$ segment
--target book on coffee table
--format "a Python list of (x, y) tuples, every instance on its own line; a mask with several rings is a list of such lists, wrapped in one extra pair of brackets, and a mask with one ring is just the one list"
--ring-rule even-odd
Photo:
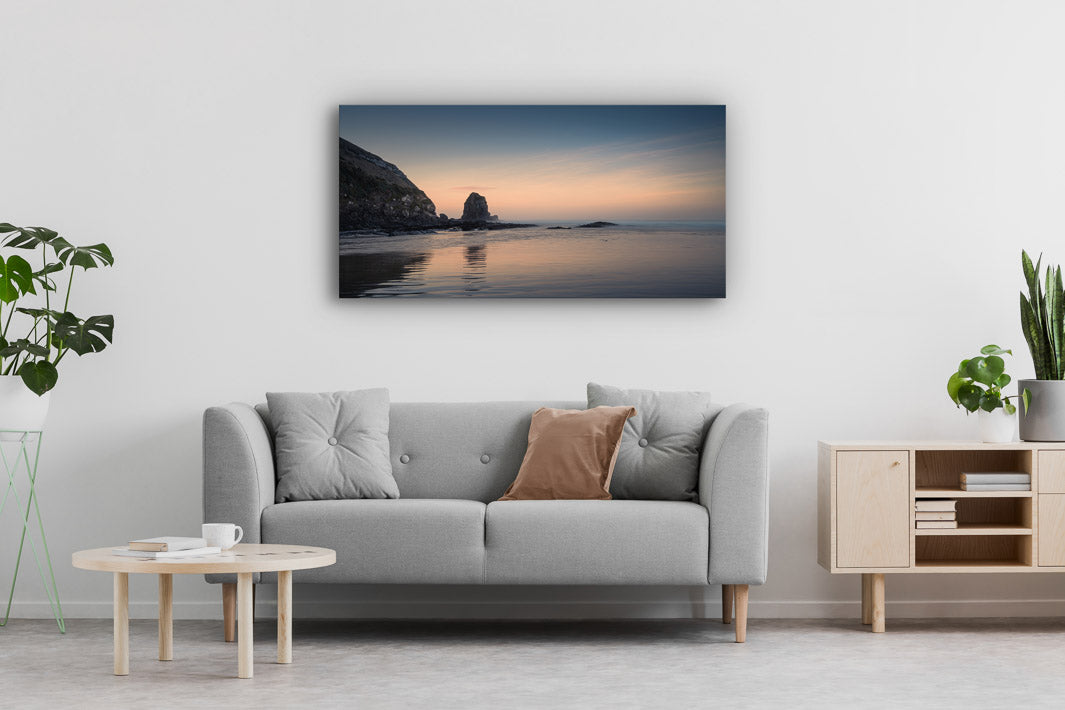
[(130, 541), (127, 546), (129, 550), (153, 552), (165, 552), (187, 550), (206, 547), (207, 543), (203, 537), (186, 537), (164, 536)]
[(153, 551), (133, 550), (126, 548), (116, 548), (112, 549), (112, 553), (120, 556), (137, 557), (147, 559), (162, 559), (191, 557), (216, 555), (221, 553), (221, 548), (204, 546), (199, 548), (182, 550), (162, 551)]

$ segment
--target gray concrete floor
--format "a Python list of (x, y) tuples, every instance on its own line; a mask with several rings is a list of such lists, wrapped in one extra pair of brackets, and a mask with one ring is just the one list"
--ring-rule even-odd
[(713, 621), (468, 622), (295, 620), (294, 664), (276, 665), (275, 626), (270, 620), (255, 623), (255, 679), (236, 680), (236, 645), (222, 642), (221, 622), (175, 621), (173, 662), (157, 662), (156, 622), (132, 620), (130, 676), (113, 677), (111, 621), (69, 619), (67, 635), (60, 635), (53, 621), (13, 619), (0, 633), (0, 707), (307, 707), (339, 705), (364, 708), (659, 707), (796, 707), (1060, 708), (1065, 692), (1065, 619), (1017, 619), (889, 620), (888, 633), (874, 635), (854, 620), (751, 620), (747, 644), (733, 644), (732, 628)]

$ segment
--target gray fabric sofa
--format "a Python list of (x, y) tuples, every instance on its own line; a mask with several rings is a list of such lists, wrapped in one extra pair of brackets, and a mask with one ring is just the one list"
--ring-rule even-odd
[[(337, 550), (336, 565), (297, 573), (296, 582), (388, 584), (601, 585), (722, 585), (726, 624), (735, 599), (737, 641), (745, 640), (747, 587), (766, 580), (768, 521), (767, 411), (741, 404), (714, 408), (700, 460), (698, 501), (497, 501), (515, 477), (524, 455), (532, 412), (542, 406), (583, 409), (585, 402), (489, 402), (481, 403), (391, 403), (389, 436), (393, 471), (402, 497), (395, 500), (334, 500), (275, 503), (275, 470), (269, 414), (264, 405), (231, 404), (208, 409), (204, 416), (204, 520), (242, 525), (245, 542), (317, 545)], [(209, 575), (208, 582), (229, 585), (236, 581), (224, 575)], [(228, 607), (234, 597), (229, 587), (223, 595)], [(257, 582), (274, 583), (273, 575), (263, 574)], [(227, 636), (232, 625), (227, 607)]]

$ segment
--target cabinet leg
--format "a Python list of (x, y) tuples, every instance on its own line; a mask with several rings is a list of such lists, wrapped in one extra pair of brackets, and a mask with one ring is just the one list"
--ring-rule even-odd
[(733, 585), (735, 606), (735, 631), (737, 643), (744, 643), (746, 639), (746, 634), (748, 607), (748, 585), (745, 584), (741, 585)]
[(872, 575), (863, 573), (861, 576), (861, 621), (863, 625), (868, 625), (872, 624), (871, 594), (872, 584), (871, 579)]
[(232, 642), (236, 640), (236, 598), (237, 596), (236, 583), (223, 583), (222, 588), (224, 627), (224, 640), (227, 642)]
[(722, 623), (731, 625), (733, 617), (733, 607), (734, 591), (732, 585), (722, 585)]
[(875, 633), (883, 633), (885, 630), (885, 579), (883, 574), (871, 574), (871, 615), (872, 631)]

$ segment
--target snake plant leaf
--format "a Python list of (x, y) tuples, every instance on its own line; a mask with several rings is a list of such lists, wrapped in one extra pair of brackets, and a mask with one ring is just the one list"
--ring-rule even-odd
[(13, 302), (23, 294), (36, 292), (33, 286), (33, 270), (25, 259), (17, 255), (13, 255), (5, 261), (0, 255), (0, 301), (7, 303)]
[(58, 373), (54, 365), (46, 360), (36, 361), (27, 361), (18, 369), (18, 374), (29, 389), (40, 396), (53, 388), (58, 380)]
[(994, 344), (990, 344), (983, 347), (980, 351), (982, 355), (997, 355), (1008, 354), (1012, 355), (1012, 351), (1009, 349), (1004, 349)]
[(36, 344), (25, 338), (21, 338), (12, 343), (7, 344), (0, 352), (0, 357), (9, 357), (23, 352), (28, 353), (37, 357), (47, 357), (49, 353), (48, 348), (42, 345)]
[(997, 387), (1001, 389), (1005, 387), (1012, 381), (1012, 377), (1008, 373), (1003, 373), (998, 376), (993, 384)]
[(967, 383), (958, 388), (958, 399), (961, 405), (969, 412), (975, 412), (980, 406), (980, 402), (983, 392), (977, 385)]
[(62, 263), (72, 266), (79, 266), (86, 270), (103, 266), (111, 266), (114, 262), (114, 258), (108, 246), (102, 243), (83, 247), (74, 246), (62, 237), (57, 237), (49, 243), (54, 247), (57, 256)]
[(1050, 362), (1053, 379), (1065, 379), (1065, 368), (1063, 368), (1063, 354), (1065, 354), (1065, 314), (1065, 293), (1063, 295), (1061, 267), (1057, 266), (1053, 271), (1053, 279), (1048, 268), (1048, 296), (1047, 315), (1050, 327)]
[(998, 396), (988, 393), (983, 393), (980, 398), (980, 409), (987, 412), (991, 412), (1002, 406), (1002, 403)]
[(26, 249), (34, 249), (43, 244), (49, 244), (58, 237), (58, 233), (53, 230), (41, 227), (18, 227), (5, 223), (4, 227), (13, 228), (4, 230), (13, 235), (4, 242), (4, 246)]
[(947, 387), (948, 394), (953, 402), (960, 407), (958, 392), (961, 386), (968, 383), (968, 379), (955, 372), (948, 378)]
[(1048, 379), (1045, 366), (1043, 348), (1042, 333), (1037, 316), (1031, 302), (1022, 292), (1020, 298), (1020, 314), (1023, 334), (1029, 347), (1034, 366), (1037, 379)]
[(1000, 357), (996, 356), (990, 356), (986, 357), (977, 357), (970, 360), (967, 366), (967, 375), (975, 381), (988, 386), (992, 386), (997, 378), (1004, 372), (1005, 368), (1004, 360)]
[(1029, 296), (1034, 301), (1037, 272), (1030, 257), (1025, 250), (1022, 250), (1022, 270), (1025, 281), (1029, 289)]
[(112, 341), (114, 324), (114, 319), (112, 315), (93, 316), (83, 320), (70, 312), (64, 312), (55, 322), (53, 328), (53, 341), (57, 347), (68, 347), (80, 356), (92, 352), (98, 352), (104, 349)]

